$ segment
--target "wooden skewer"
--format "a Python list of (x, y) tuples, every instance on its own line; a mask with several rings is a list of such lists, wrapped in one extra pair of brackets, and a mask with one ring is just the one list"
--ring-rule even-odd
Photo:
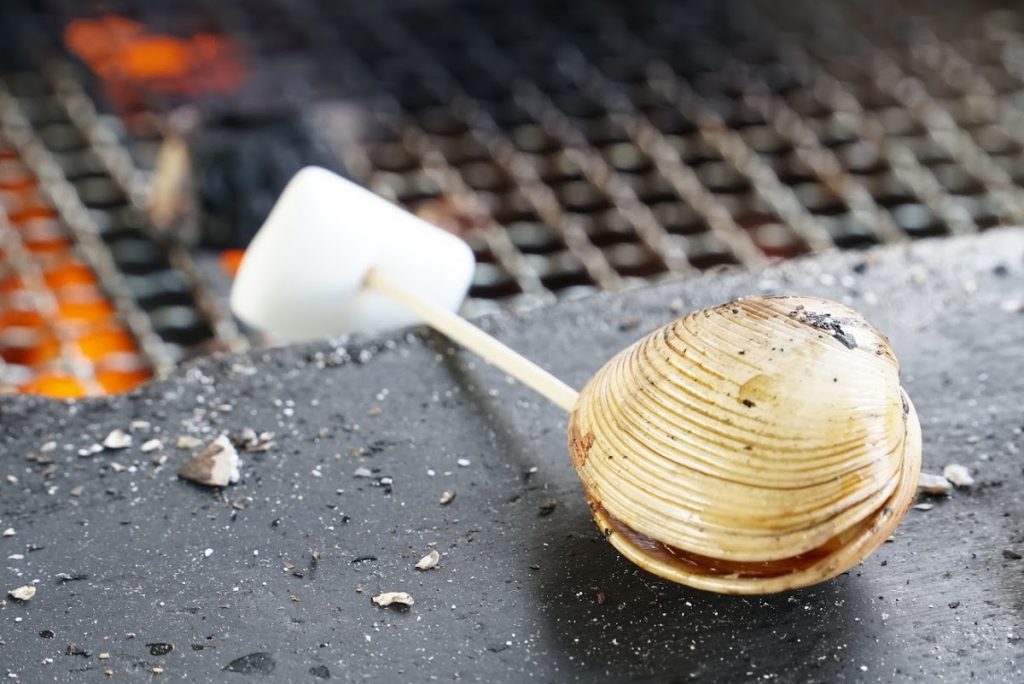
[(434, 328), (506, 372), (565, 410), (572, 411), (578, 398), (578, 392), (542, 368), (459, 316), (408, 290), (384, 273), (374, 269), (367, 274), (363, 285), (386, 295), (398, 302), (425, 320)]

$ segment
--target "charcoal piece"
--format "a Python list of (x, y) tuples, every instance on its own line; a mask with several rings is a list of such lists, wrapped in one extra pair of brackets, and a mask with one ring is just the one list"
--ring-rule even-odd
[(207, 247), (228, 248), (246, 246), (265, 219), (277, 198), (291, 177), (304, 166), (317, 165), (345, 175), (341, 163), (314, 131), (299, 111), (287, 110), (267, 113), (230, 112), (207, 118), (190, 139), (192, 164), (200, 213), (199, 224), (200, 243)]

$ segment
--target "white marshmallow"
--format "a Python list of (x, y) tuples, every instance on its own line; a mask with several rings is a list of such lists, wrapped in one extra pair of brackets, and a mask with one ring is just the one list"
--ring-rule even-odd
[(424, 221), (367, 190), (325, 169), (307, 166), (294, 176), (244, 254), (231, 294), (231, 308), (242, 321), (283, 340), (298, 341), (353, 332), (371, 333), (418, 324), (421, 320), (388, 297), (360, 287), (369, 269), (376, 268), (409, 290), (455, 312), (467, 293), (475, 265), (471, 249), (460, 239)]

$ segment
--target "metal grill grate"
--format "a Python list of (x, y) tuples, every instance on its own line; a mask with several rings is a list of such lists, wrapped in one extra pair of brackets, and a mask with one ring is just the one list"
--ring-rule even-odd
[[(638, 3), (586, 0), (571, 3), (471, 1), (365, 3), (324, 0), (253, 0), (243, 3), (185, 0), (170, 4), (115, 0), (94, 3), (49, 0), (47, 11), (20, 15), (41, 34), (57, 36), (75, 18), (104, 14), (130, 17), (153, 30), (181, 36), (204, 31), (229, 38), (242, 52), (247, 79), (241, 92), (219, 98), (215, 106), (245, 109), (273, 101), (302, 106), (357, 181), (462, 235), (476, 250), (479, 263), (468, 308), (474, 312), (502, 306), (525, 306), (728, 264), (748, 265), (833, 248), (856, 248), (1024, 222), (1024, 13), (994, 2), (848, 2), (655, 1)], [(28, 136), (18, 151), (47, 149), (79, 198), (54, 207), (88, 253), (89, 236), (115, 258), (88, 258), (154, 364), (172, 356), (163, 347), (169, 340), (187, 346), (218, 338), (237, 346), (242, 341), (205, 291), (186, 250), (170, 246), (165, 271), (183, 278), (172, 287), (189, 301), (187, 330), (203, 329), (181, 343), (161, 327), (162, 319), (136, 291), (105, 226), (74, 226), (83, 198), (119, 191), (128, 210), (141, 202), (164, 118), (183, 98), (153, 89), (120, 113), (128, 131), (122, 137), (79, 83), (99, 84), (56, 48), (47, 56), (44, 76), (8, 77), (3, 122)], [(74, 182), (69, 160), (87, 158), (101, 181)], [(144, 224), (129, 236), (143, 250), (158, 250)], [(82, 139), (68, 156), (61, 136), (67, 129)]]
[(0, 89), (0, 161), (7, 184), (0, 184), (0, 248), (3, 252), (0, 309), (4, 324), (0, 347), (0, 389), (17, 389), (61, 396), (75, 396), (126, 390), (191, 355), (222, 349), (243, 349), (245, 341), (206, 290), (187, 251), (157, 239), (140, 208), (145, 181), (112, 130), (69, 72), (50, 64), (38, 75), (6, 78)]

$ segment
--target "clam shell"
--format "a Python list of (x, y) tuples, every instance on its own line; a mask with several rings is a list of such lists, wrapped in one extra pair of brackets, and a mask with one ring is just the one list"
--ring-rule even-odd
[(899, 384), (899, 366), (887, 340), (855, 311), (828, 300), (798, 297), (752, 297), (693, 313), (649, 334), (611, 359), (584, 387), (569, 420), (569, 450), (600, 529), (618, 550), (643, 568), (668, 579), (702, 589), (738, 594), (769, 593), (809, 585), (840, 574), (866, 557), (891, 534), (912, 501), (920, 468), (921, 433), (915, 410)]

